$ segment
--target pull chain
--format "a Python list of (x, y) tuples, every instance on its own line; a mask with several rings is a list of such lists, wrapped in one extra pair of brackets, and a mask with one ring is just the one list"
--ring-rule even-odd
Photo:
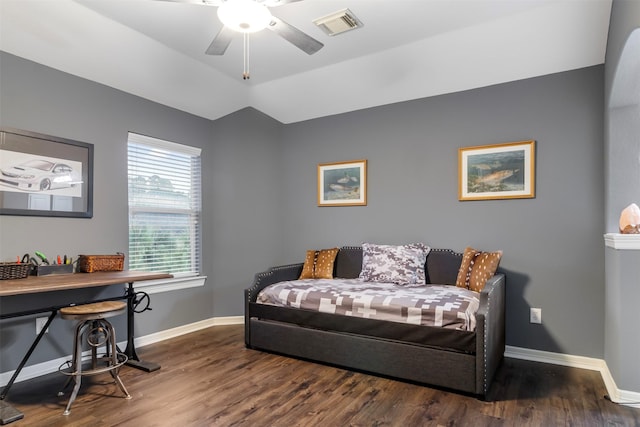
[(246, 33), (243, 33), (243, 53), (244, 51), (243, 58), (244, 62), (243, 75), (242, 73), (243, 80), (246, 80), (250, 78), (249, 67), (249, 33), (244, 32)]

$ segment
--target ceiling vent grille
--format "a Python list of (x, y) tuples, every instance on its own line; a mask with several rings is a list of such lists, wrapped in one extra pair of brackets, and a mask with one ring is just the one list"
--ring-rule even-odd
[(314, 20), (313, 23), (330, 36), (333, 36), (341, 33), (359, 28), (363, 26), (363, 24), (349, 9), (345, 9)]

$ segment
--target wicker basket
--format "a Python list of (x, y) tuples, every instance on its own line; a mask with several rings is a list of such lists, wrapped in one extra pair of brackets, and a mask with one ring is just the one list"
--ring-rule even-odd
[(78, 264), (77, 268), (79, 272), (86, 272), (88, 273), (102, 271), (122, 271), (124, 267), (124, 254), (119, 253), (114, 255), (79, 255)]
[(17, 279), (22, 279), (28, 277), (31, 269), (32, 265), (31, 263), (25, 263), (5, 262), (0, 264), (0, 280)]

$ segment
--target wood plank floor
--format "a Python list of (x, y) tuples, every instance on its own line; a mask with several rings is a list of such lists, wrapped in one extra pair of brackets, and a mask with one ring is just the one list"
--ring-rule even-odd
[(640, 410), (615, 404), (604, 398), (606, 390), (598, 372), (505, 358), (493, 384), (488, 403), (471, 396), (392, 380), (252, 350), (244, 348), (243, 326), (217, 326), (137, 349), (140, 358), (162, 364), (159, 371), (148, 373), (128, 367), (122, 368), (121, 377), (132, 396), (132, 400), (124, 400), (109, 375), (85, 378), (79, 395), (67, 417), (62, 415), (69, 394), (59, 398), (56, 393), (66, 379), (57, 373), (15, 384), (6, 400), (25, 414), (24, 419), (9, 425), (18, 427), (27, 426), (145, 426), (198, 426), (562, 426), (640, 426)]

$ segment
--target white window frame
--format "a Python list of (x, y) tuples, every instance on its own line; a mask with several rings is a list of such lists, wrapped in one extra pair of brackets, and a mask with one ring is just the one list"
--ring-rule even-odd
[[(188, 274), (176, 274), (173, 278), (169, 279), (153, 280), (136, 283), (136, 289), (141, 290), (149, 294), (159, 293), (204, 286), (207, 276), (201, 275), (201, 270), (198, 275)], [(140, 144), (165, 150), (174, 151), (193, 156), (200, 156), (202, 152), (200, 148), (185, 145), (154, 138), (132, 132), (128, 132), (127, 148), (130, 143)], [(200, 259), (199, 265), (202, 266), (202, 254), (200, 249), (199, 253)], [(128, 212), (131, 209), (128, 201)], [(200, 194), (200, 200), (202, 200), (202, 194)]]

